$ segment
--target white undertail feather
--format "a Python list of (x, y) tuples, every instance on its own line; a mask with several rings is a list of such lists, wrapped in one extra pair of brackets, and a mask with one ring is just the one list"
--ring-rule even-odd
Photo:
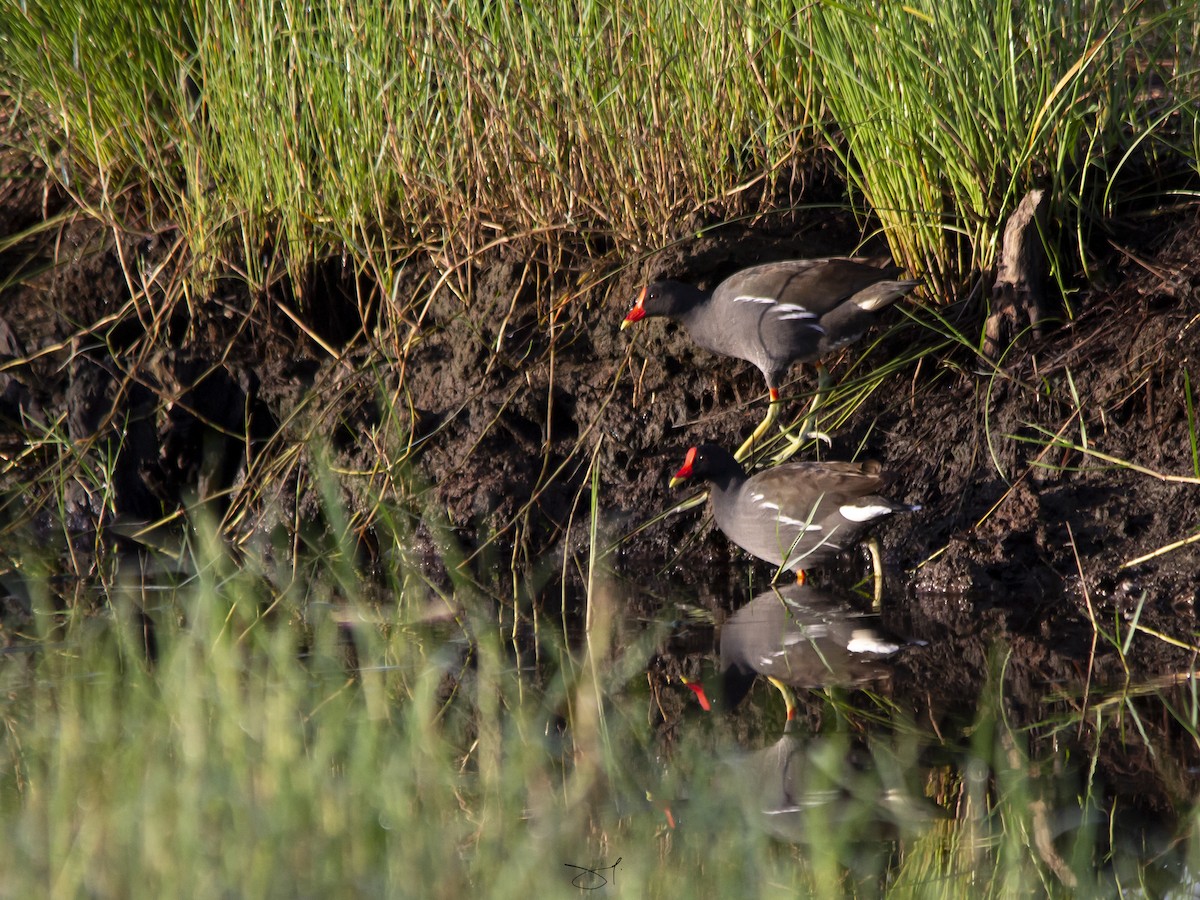
[(892, 511), (892, 507), (875, 505), (861, 506), (855, 506), (847, 504), (840, 507), (840, 512), (843, 517), (854, 522), (864, 522), (890, 514)]
[(847, 650), (852, 653), (870, 653), (880, 655), (890, 655), (901, 649), (901, 645), (897, 643), (883, 639), (877, 632), (870, 630), (855, 630), (852, 634), (851, 639), (847, 644)]
[(861, 300), (857, 299), (853, 300), (854, 304), (864, 311), (869, 312), (874, 312), (887, 305), (892, 300), (888, 295), (865, 298)]
[(892, 303), (909, 292), (914, 287), (920, 283), (919, 281), (897, 281), (877, 283), (859, 294), (851, 298), (852, 302), (861, 309), (868, 312), (874, 312)]

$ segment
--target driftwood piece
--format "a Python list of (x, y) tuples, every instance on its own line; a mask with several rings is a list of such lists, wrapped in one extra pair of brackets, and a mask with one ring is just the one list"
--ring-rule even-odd
[(985, 333), (984, 353), (995, 360), (1011, 343), (1026, 321), (1032, 327), (1036, 336), (1041, 337), (1041, 322), (1048, 317), (1044, 286), (1047, 267), (1046, 254), (1042, 239), (1044, 229), (1047, 203), (1045, 190), (1031, 190), (1022, 200), (1006, 224), (1001, 254), (993, 287)]

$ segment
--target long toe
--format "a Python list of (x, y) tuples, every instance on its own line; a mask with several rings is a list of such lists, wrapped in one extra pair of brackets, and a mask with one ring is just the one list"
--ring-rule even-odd
[(737, 451), (734, 455), (734, 459), (739, 462), (746, 460), (752, 453), (756, 445), (760, 443), (775, 421), (778, 415), (779, 403), (778, 399), (773, 399), (769, 405), (767, 415)]
[(882, 549), (878, 538), (873, 535), (868, 540), (868, 546), (872, 559), (874, 583), (873, 608), (877, 611), (881, 608), (883, 593), (883, 574)]

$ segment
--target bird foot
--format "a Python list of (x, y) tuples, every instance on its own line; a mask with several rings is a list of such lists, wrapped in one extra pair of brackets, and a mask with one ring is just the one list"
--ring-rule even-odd
[(802, 445), (811, 440), (824, 442), (828, 446), (832, 447), (832, 439), (827, 433), (803, 428), (794, 433), (783, 430), (786, 441), (786, 446), (772, 458), (772, 462), (777, 465), (785, 462), (795, 455)]

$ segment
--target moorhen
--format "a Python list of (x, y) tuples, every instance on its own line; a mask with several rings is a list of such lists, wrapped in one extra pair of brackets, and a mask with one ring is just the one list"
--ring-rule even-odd
[[(710, 293), (677, 281), (658, 281), (644, 287), (621, 325), (622, 329), (646, 317), (668, 317), (682, 323), (696, 344), (714, 353), (747, 360), (762, 370), (771, 398), (766, 417), (734, 455), (742, 461), (778, 417), (779, 390), (793, 362), (815, 362), (831, 352), (858, 339), (871, 324), (873, 314), (914, 289), (919, 280), (893, 280), (899, 268), (882, 269), (848, 257), (777, 261), (742, 270), (723, 281)], [(821, 370), (821, 383), (814, 409), (824, 391), (824, 374)]]
[(820, 829), (821, 840), (829, 840), (832, 828), (840, 841), (852, 843), (894, 839), (901, 834), (917, 833), (947, 814), (918, 792), (909, 789), (911, 770), (882, 744), (872, 746), (846, 742), (847, 734), (802, 738), (797, 732), (797, 705), (790, 687), (774, 677), (768, 679), (782, 694), (787, 710), (782, 736), (774, 743), (757, 751), (735, 755), (724, 760), (732, 777), (722, 778), (721, 788), (739, 798), (749, 818), (778, 840), (802, 845), (813, 840), (813, 828)]
[[(886, 678), (891, 673), (891, 660), (901, 651), (924, 642), (906, 640), (885, 629), (877, 614), (861, 610), (831, 592), (808, 585), (790, 584), (773, 586), (737, 610), (720, 628), (721, 675), (718, 684), (709, 684), (719, 692), (722, 708), (731, 712), (747, 694), (759, 674), (778, 684), (804, 688), (862, 685)], [(684, 680), (704, 709), (712, 708), (704, 685)]]
[[(710, 780), (693, 783), (688, 793), (694, 800), (702, 796), (705, 805), (695, 807), (695, 816), (721, 816), (741, 805), (748, 821), (778, 840), (796, 845), (813, 842), (860, 845), (866, 842), (895, 840), (898, 836), (917, 835), (947, 814), (909, 784), (925, 773), (896, 756), (884, 742), (866, 743), (851, 740), (845, 731), (827, 736), (805, 735), (799, 727), (794, 697), (786, 686), (778, 684), (787, 704), (788, 713), (780, 739), (762, 749), (722, 754), (721, 765)], [(680, 810), (685, 825), (692, 803), (665, 808), (671, 828), (677, 827), (673, 809)]]
[[(776, 577), (786, 571), (797, 571), (797, 580), (803, 582), (803, 567), (811, 567), (856, 544), (879, 521), (899, 511), (916, 511), (919, 507), (898, 503), (878, 494), (886, 482), (876, 462), (789, 462), (748, 476), (735, 457), (717, 445), (703, 444), (690, 449), (670, 485), (695, 476), (710, 483), (710, 500), (716, 525), (733, 542), (755, 556), (779, 567)], [(882, 597), (882, 564), (877, 543), (871, 545), (874, 568), (876, 604)]]
[(789, 709), (782, 737), (773, 745), (730, 761), (735, 771), (735, 785), (751, 818), (776, 839), (801, 845), (816, 840), (855, 843), (894, 840), (897, 836), (920, 833), (946, 813), (907, 785), (912, 772), (883, 746), (847, 746), (843, 736), (802, 739), (797, 733), (794, 700), (786, 687), (782, 687)]

